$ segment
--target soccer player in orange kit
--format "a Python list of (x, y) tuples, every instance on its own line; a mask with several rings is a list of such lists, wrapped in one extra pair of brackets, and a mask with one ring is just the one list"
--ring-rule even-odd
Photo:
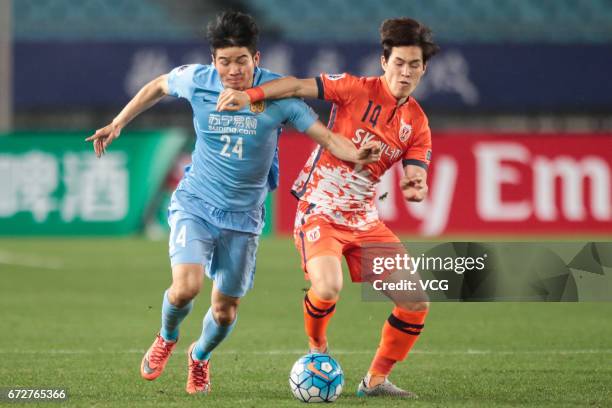
[[(385, 171), (401, 159), (405, 171), (400, 183), (405, 200), (418, 202), (423, 200), (428, 190), (426, 179), (431, 156), (431, 134), (427, 118), (417, 101), (411, 96), (425, 72), (428, 60), (440, 49), (433, 41), (431, 29), (408, 17), (384, 20), (380, 28), (382, 50), (381, 63), (384, 73), (381, 77), (356, 77), (348, 74), (326, 75), (310, 79), (282, 78), (245, 91), (226, 90), (218, 100), (217, 110), (235, 110), (264, 99), (292, 97), (319, 98), (334, 102), (328, 127), (337, 133), (348, 136), (358, 147), (370, 141), (380, 141), (382, 154), (380, 161), (363, 166), (344, 162), (317, 146), (292, 187), (292, 193), (299, 199), (294, 234), (296, 245), (301, 255), (303, 267), (311, 286), (304, 299), (305, 328), (312, 352), (327, 352), (326, 329), (335, 309), (343, 281), (340, 257), (345, 256), (353, 283), (368, 280), (361, 271), (361, 263), (368, 243), (400, 243), (399, 239), (379, 220), (375, 202), (375, 186)], [(383, 327), (380, 344), (367, 374), (358, 386), (357, 394), (361, 396), (391, 395), (410, 398), (416, 395), (392, 384), (387, 378), (396, 363), (405, 359), (423, 329), (429, 305), (425, 299), (396, 298), (385, 292), (396, 305)]]

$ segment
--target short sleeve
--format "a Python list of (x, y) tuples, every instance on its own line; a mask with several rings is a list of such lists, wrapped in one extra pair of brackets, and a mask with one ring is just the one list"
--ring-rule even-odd
[(292, 98), (290, 99), (286, 99), (284, 105), (285, 121), (291, 124), (296, 129), (301, 132), (305, 131), (313, 125), (318, 118), (317, 114), (301, 99)]
[(341, 74), (322, 74), (318, 77), (316, 79), (319, 89), (320, 98), (340, 105), (348, 104), (357, 92), (358, 94), (363, 88), (363, 87), (359, 78), (346, 73)]
[(191, 65), (184, 65), (173, 69), (168, 75), (168, 86), (170, 95), (187, 99), (190, 100), (195, 88), (194, 78), (195, 72), (198, 66), (196, 63)]
[(431, 132), (426, 117), (424, 120), (418, 131), (413, 135), (412, 140), (403, 157), (402, 164), (403, 166), (414, 165), (421, 167), (427, 170), (431, 160), (432, 151)]

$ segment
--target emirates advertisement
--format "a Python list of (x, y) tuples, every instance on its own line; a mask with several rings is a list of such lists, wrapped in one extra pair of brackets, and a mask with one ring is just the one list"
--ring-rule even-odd
[[(415, 234), (427, 236), (501, 234), (508, 235), (562, 235), (573, 236), (606, 235), (612, 233), (612, 191), (611, 179), (612, 157), (612, 134), (548, 134), (472, 132), (433, 132), (433, 155), (428, 177), (429, 195), (422, 203), (409, 203), (404, 201), (398, 184), (404, 169), (398, 164), (384, 175), (377, 189), (379, 217), (397, 234)], [(280, 139), (281, 183), (276, 197), (275, 226), (278, 233), (292, 233), (297, 200), (290, 193), (291, 185), (315, 145), (305, 136), (295, 132), (284, 132)]]

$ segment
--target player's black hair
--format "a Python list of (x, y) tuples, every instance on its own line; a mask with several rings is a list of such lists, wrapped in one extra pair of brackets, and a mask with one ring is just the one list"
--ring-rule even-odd
[(418, 46), (422, 49), (423, 57), (423, 62), (426, 64), (429, 59), (439, 51), (440, 47), (434, 42), (431, 29), (418, 21), (407, 17), (388, 19), (383, 22), (380, 27), (381, 44), (383, 49), (383, 57), (388, 61), (393, 47), (402, 46)]
[(216, 16), (216, 20), (210, 22), (207, 27), (207, 38), (211, 51), (215, 55), (217, 49), (232, 47), (246, 47), (252, 55), (256, 55), (259, 30), (252, 16), (241, 12), (233, 11), (226, 11)]

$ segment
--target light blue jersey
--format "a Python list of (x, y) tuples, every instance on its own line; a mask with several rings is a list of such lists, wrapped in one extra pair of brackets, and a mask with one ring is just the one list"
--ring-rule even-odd
[[(224, 89), (214, 65), (182, 65), (171, 71), (168, 78), (169, 94), (187, 99), (190, 103), (193, 111), (193, 120), (196, 137), (195, 149), (192, 155), (192, 165), (188, 166), (173, 198), (170, 209), (185, 211), (205, 219), (220, 228), (253, 233), (260, 233), (263, 226), (263, 214), (262, 207), (268, 192), (278, 185), (278, 155), (277, 148), (280, 129), (285, 123), (289, 123), (299, 131), (305, 131), (317, 120), (316, 114), (301, 100), (294, 98), (261, 102), (237, 112), (219, 112), (215, 110), (219, 93)], [(267, 70), (256, 68), (254, 75), (254, 87), (280, 76)]]
[[(196, 142), (192, 161), (172, 198), (169, 210), (170, 238), (169, 252), (172, 266), (183, 264), (201, 264), (218, 289), (227, 296), (242, 297), (253, 287), (258, 241), (264, 222), (263, 206), (267, 193), (278, 185), (278, 139), (282, 124), (289, 123), (302, 132), (308, 129), (316, 120), (316, 114), (300, 99), (289, 99), (261, 102), (239, 112), (216, 112), (216, 105), (219, 94), (223, 89), (218, 73), (212, 65), (185, 65), (170, 72), (168, 79), (170, 94), (188, 99), (192, 107)], [(255, 69), (254, 86), (280, 77), (266, 70)]]

